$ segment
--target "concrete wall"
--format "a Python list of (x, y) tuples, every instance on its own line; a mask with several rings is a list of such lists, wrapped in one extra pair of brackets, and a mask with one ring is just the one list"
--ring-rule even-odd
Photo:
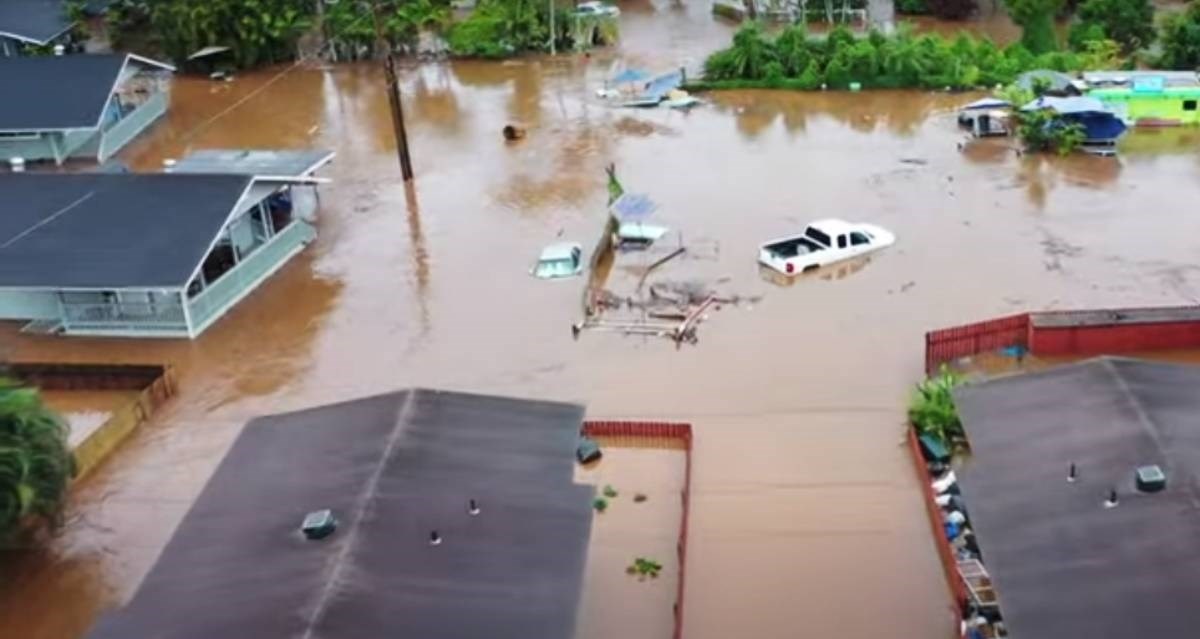
[(56, 296), (53, 292), (43, 291), (10, 290), (0, 289), (0, 320), (20, 320), (55, 319), (59, 317), (59, 308)]

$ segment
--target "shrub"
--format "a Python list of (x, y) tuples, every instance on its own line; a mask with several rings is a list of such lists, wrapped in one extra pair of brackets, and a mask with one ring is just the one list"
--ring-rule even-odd
[(1010, 16), (1014, 22), (1022, 28), (1021, 44), (1031, 52), (1038, 54), (1052, 51), (1058, 48), (1057, 39), (1054, 28), (1054, 17), (1062, 6), (1062, 0), (1005, 0)]
[(910, 400), (908, 412), (909, 420), (919, 433), (931, 436), (946, 445), (951, 445), (963, 438), (962, 424), (952, 396), (952, 390), (963, 382), (961, 377), (943, 367), (937, 376), (931, 377), (917, 385)]
[(24, 522), (36, 519), (55, 526), (59, 523), (68, 485), (75, 472), (74, 460), (67, 443), (68, 428), (65, 422), (46, 407), (35, 390), (23, 388), (10, 380), (0, 380), (0, 541), (8, 542), (14, 539)]
[(929, 5), (926, 0), (895, 0), (894, 4), (895, 10), (898, 14), (917, 15), (924, 15), (930, 13)]

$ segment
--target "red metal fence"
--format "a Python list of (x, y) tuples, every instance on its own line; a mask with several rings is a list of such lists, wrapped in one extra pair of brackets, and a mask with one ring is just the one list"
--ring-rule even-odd
[(692, 428), (690, 424), (682, 423), (615, 421), (584, 421), (583, 432), (587, 437), (626, 437), (644, 439), (657, 439), (677, 441), (682, 446), (685, 456), (684, 486), (681, 493), (682, 509), (681, 521), (677, 543), (677, 553), (679, 565), (676, 598), (674, 606), (674, 626), (673, 639), (681, 639), (683, 635), (687, 548), (692, 466)]
[(915, 429), (909, 427), (908, 432), (908, 442), (933, 532), (937, 549), (956, 608), (956, 616), (966, 603), (968, 595), (965, 585), (959, 575), (955, 555), (943, 528), (943, 519), (932, 486), (932, 478), (926, 467)]
[(964, 357), (1012, 346), (1028, 347), (1030, 323), (1030, 314), (1020, 314), (987, 321), (931, 331), (925, 334), (926, 345), (925, 362), (926, 373), (931, 374), (942, 364)]

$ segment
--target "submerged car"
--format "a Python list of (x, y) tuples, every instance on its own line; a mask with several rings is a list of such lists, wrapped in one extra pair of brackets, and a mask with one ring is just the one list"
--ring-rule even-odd
[(587, 1), (578, 4), (575, 9), (575, 13), (580, 16), (608, 16), (615, 17), (620, 15), (620, 11), (618, 7), (598, 1)]
[(807, 272), (832, 263), (867, 254), (894, 244), (895, 236), (885, 229), (874, 225), (851, 223), (836, 219), (826, 219), (813, 222), (799, 235), (774, 239), (760, 246), (759, 262), (769, 268), (787, 275)]
[(554, 279), (574, 276), (579, 274), (583, 271), (582, 248), (579, 243), (559, 243), (545, 247), (530, 274), (542, 279)]

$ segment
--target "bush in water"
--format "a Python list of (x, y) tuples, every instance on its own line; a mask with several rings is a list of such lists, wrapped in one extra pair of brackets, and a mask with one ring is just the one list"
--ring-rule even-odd
[(704, 81), (695, 84), (699, 88), (780, 88), (810, 90), (825, 86), (842, 90), (855, 81), (868, 88), (966, 89), (1011, 83), (1021, 72), (1042, 68), (1069, 71), (1079, 70), (1095, 60), (1095, 56), (1070, 52), (1052, 52), (1037, 57), (1020, 44), (1001, 49), (989, 40), (960, 35), (952, 40), (933, 34), (917, 35), (905, 27), (890, 35), (872, 32), (865, 38), (857, 38), (845, 27), (836, 27), (824, 39), (810, 37), (801, 25), (789, 27), (774, 38), (768, 37), (757, 23), (748, 23), (737, 32), (730, 47), (713, 53), (706, 59)]
[(24, 522), (37, 519), (55, 526), (59, 523), (68, 485), (75, 472), (74, 460), (67, 443), (68, 428), (65, 422), (45, 406), (36, 390), (23, 388), (10, 380), (0, 380), (0, 542), (7, 543), (13, 541)]
[(1022, 29), (1021, 43), (1030, 51), (1036, 54), (1051, 52), (1059, 48), (1054, 28), (1054, 18), (1062, 7), (1063, 0), (1005, 0), (1010, 16)]
[(1072, 28), (1069, 38), (1073, 48), (1089, 41), (1109, 39), (1117, 42), (1126, 54), (1150, 45), (1155, 38), (1154, 17), (1154, 9), (1149, 0), (1087, 0), (1078, 7), (1077, 22)]
[(963, 430), (960, 418), (952, 396), (952, 390), (963, 382), (961, 377), (943, 367), (938, 375), (927, 379), (917, 385), (910, 400), (908, 412), (909, 420), (921, 434), (928, 435), (949, 446), (963, 438)]

